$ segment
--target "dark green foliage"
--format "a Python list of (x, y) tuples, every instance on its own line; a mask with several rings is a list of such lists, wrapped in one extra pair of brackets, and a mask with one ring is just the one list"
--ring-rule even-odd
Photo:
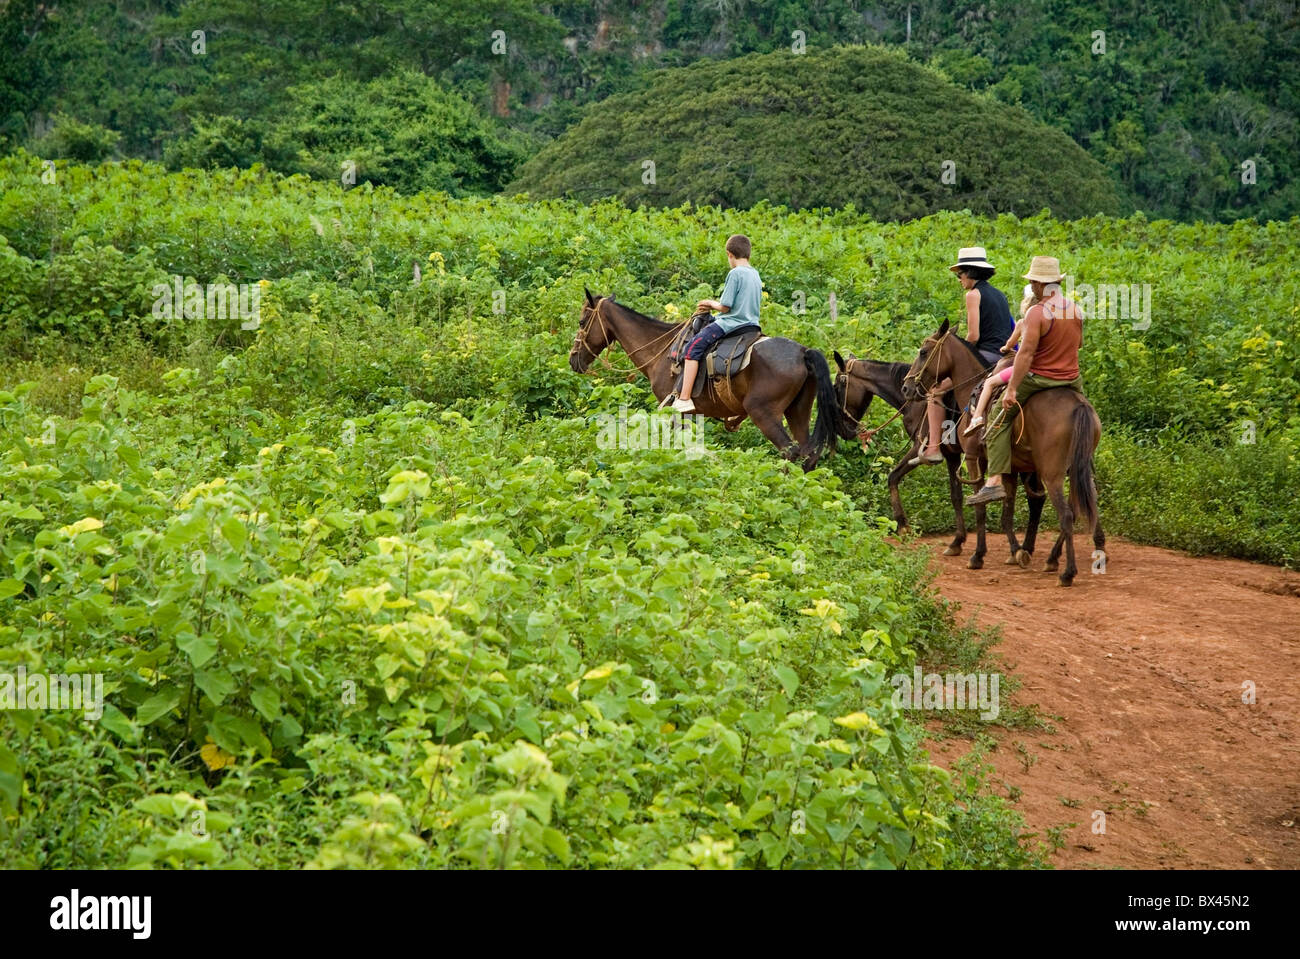
[[(121, 134), (120, 153), (157, 159), (178, 138), (189, 138), (182, 150), (209, 163), (268, 161), (293, 88), (341, 75), (363, 85), (401, 70), (416, 70), (542, 144), (579, 120), (586, 105), (616, 93), (642, 90), (661, 68), (756, 53), (789, 52), (797, 30), (811, 54), (841, 44), (884, 43), (938, 69), (960, 86), (1024, 107), (1037, 121), (1063, 131), (1107, 167), (1133, 205), (1156, 216), (1190, 219), (1286, 218), (1300, 212), (1296, 162), (1300, 152), (1300, 22), (1285, 3), (1232, 4), (1166, 0), (1141, 4), (1088, 0), (999, 0), (955, 5), (945, 0), (659, 0), (629, 5), (567, 1), (538, 6), (519, 0), (378, 0), (357, 6), (294, 0), (127, 0), (111, 4), (13, 0), (0, 8), (0, 147), (37, 146), (57, 113)], [(833, 135), (795, 153), (854, 178), (854, 158), (831, 154), (841, 139)], [(497, 166), (500, 153), (489, 141), (463, 174)], [(492, 31), (505, 32), (505, 54), (492, 52)], [(195, 53), (195, 30), (204, 30), (206, 52)], [(1243, 163), (1253, 163), (1255, 183), (1243, 182)], [(1105, 50), (1097, 48), (1096, 30), (1105, 31)], [(978, 173), (978, 161), (958, 176)]]
[[(909, 219), (944, 209), (969, 209), (978, 213), (1032, 213), (1046, 207), (1064, 218), (1119, 211), (1123, 206), (1105, 170), (1063, 134), (1036, 123), (1022, 111), (966, 92), (893, 50), (858, 47), (800, 56), (782, 52), (706, 64), (658, 75), (646, 91), (612, 98), (590, 109), (583, 121), (526, 164), (513, 188), (544, 196), (571, 195), (585, 200), (614, 194), (628, 202), (674, 206), (686, 202), (744, 208), (763, 200), (796, 208), (853, 206), (878, 220)], [(944, 162), (953, 162), (954, 184), (943, 183)], [(645, 160), (655, 162), (654, 183), (642, 172)]]
[(523, 156), (520, 148), (507, 142), (467, 101), (442, 90), (434, 80), (415, 72), (405, 71), (365, 83), (339, 77), (292, 87), (287, 92), (287, 101), (275, 115), (249, 121), (226, 115), (195, 118), (195, 132), (168, 148), (165, 159), (173, 167), (251, 166), (256, 161), (285, 173), (302, 173), (321, 179), (339, 179), (345, 163), (355, 165), (355, 181), (391, 186), (404, 194), (427, 190), (457, 194), (491, 192), (500, 188)]
[(120, 133), (92, 123), (83, 123), (71, 117), (61, 114), (54, 118), (53, 126), (49, 133), (34, 144), (35, 151), (45, 157), (70, 159), (85, 162), (97, 162), (111, 156), (121, 137)]

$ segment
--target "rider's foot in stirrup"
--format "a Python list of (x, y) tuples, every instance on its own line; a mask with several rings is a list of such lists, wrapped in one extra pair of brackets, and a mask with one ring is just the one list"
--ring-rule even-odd
[(672, 405), (673, 411), (679, 413), (691, 413), (695, 411), (695, 406), (692, 400), (688, 398), (686, 399), (675, 399)]
[(981, 415), (972, 417), (970, 423), (963, 433), (963, 435), (968, 435), (976, 431), (984, 422), (984, 417)]
[(1000, 484), (998, 485), (987, 485), (976, 493), (966, 499), (965, 505), (970, 506), (974, 506), (1005, 499), (1005, 492)]

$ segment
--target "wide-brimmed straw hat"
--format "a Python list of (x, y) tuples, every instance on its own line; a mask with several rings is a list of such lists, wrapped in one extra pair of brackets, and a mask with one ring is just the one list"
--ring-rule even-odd
[(1030, 271), (1023, 276), (1026, 280), (1048, 283), (1059, 282), (1064, 279), (1065, 275), (1061, 273), (1059, 261), (1056, 257), (1044, 256), (1033, 256), (1031, 263)]
[(963, 267), (980, 267), (994, 270), (993, 265), (987, 261), (986, 249), (982, 247), (973, 247), (969, 248), (960, 248), (957, 261), (949, 269), (954, 272)]

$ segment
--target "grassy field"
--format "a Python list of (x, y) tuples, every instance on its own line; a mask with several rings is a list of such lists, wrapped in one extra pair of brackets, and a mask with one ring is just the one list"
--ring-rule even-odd
[[(1016, 816), (983, 789), (979, 767), (951, 778), (920, 756), (918, 728), (891, 698), (890, 678), (953, 648), (954, 624), (927, 593), (920, 559), (888, 546), (883, 479), (903, 437), (892, 433), (867, 457), (850, 448), (807, 477), (781, 461), (756, 430), (705, 430), (711, 455), (601, 447), (604, 418), (654, 405), (623, 355), (579, 378), (566, 365), (584, 285), (653, 315), (678, 315), (722, 284), (726, 234), (748, 232), (766, 285), (764, 328), (823, 349), (903, 360), (961, 301), (947, 267), (959, 245), (985, 244), (1013, 301), (1031, 253), (1055, 253), (1080, 284), (1150, 284), (1149, 317), (1097, 316), (1087, 327), (1083, 377), (1107, 430), (1096, 460), (1107, 527), (1144, 541), (1294, 564), (1300, 553), (1296, 325), (1295, 224), (1182, 225), (1131, 220), (984, 219), (951, 213), (891, 226), (845, 212), (662, 210), (353, 190), (255, 171), (169, 174), (151, 165), (59, 166), (48, 184), (33, 156), (0, 160), (0, 428), (4, 493), (0, 506), (0, 658), (31, 673), (104, 675), (105, 710), (88, 725), (77, 711), (0, 711), (0, 843), (6, 863), (37, 866), (192, 865), (372, 865), (746, 867), (1011, 865), (1041, 862), (1041, 841), (1017, 833)], [(256, 286), (256, 316), (162, 315), (157, 300), (179, 280)], [(909, 481), (904, 497), (923, 530), (951, 523), (942, 479), (932, 470)]]

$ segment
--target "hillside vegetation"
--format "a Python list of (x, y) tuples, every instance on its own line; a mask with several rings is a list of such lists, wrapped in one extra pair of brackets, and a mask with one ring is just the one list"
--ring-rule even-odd
[[(408, 190), (440, 180), (439, 162), (449, 155), (472, 157), (451, 189), (490, 193), (513, 177), (520, 160), (581, 119), (587, 106), (614, 94), (641, 90), (665, 68), (790, 50), (798, 35), (811, 54), (845, 44), (885, 44), (939, 70), (957, 85), (1023, 108), (1038, 122), (1064, 132), (1106, 168), (1123, 193), (1149, 215), (1187, 220), (1283, 219), (1300, 213), (1297, 164), (1300, 148), (1300, 21), (1290, 3), (1239, 4), (1154, 0), (1140, 4), (1066, 0), (987, 0), (956, 4), (941, 0), (656, 0), (634, 4), (567, 0), (538, 6), (519, 0), (375, 0), (361, 7), (306, 0), (122, 0), (111, 4), (13, 0), (0, 8), (0, 148), (23, 146), (42, 155), (87, 160), (140, 157), (206, 165), (265, 163), (275, 169), (336, 179), (335, 148), (380, 162), (358, 164), (358, 179)], [(407, 110), (391, 100), (392, 78), (413, 71), (426, 78), (428, 90), (407, 95)], [(825, 146), (808, 145), (818, 167), (848, 163), (828, 151), (842, 138), (834, 131)], [(374, 111), (395, 135), (380, 151), (364, 118)], [(304, 110), (327, 104), (332, 108), (318, 130)]]
[[(1081, 280), (1151, 279), (1156, 291), (1149, 330), (1099, 318), (1088, 326), (1084, 379), (1107, 427), (1098, 458), (1102, 512), (1110, 528), (1158, 542), (1293, 562), (1300, 556), (1297, 435), (1295, 224), (1192, 226), (1097, 218), (1074, 222), (944, 213), (901, 226), (773, 210), (651, 209), (349, 189), (259, 171), (168, 174), (154, 164), (59, 165), (52, 183), (33, 156), (0, 160), (0, 478), (0, 655), (12, 670), (104, 674), (104, 715), (29, 709), (0, 710), (0, 851), (16, 866), (908, 867), (1001, 867), (1040, 864), (1044, 848), (982, 784), (978, 759), (954, 777), (925, 760), (921, 727), (892, 700), (892, 677), (922, 661), (970, 668), (951, 617), (926, 592), (925, 554), (892, 548), (882, 486), (892, 441), (864, 457), (851, 447), (809, 476), (783, 462), (750, 425), (734, 436), (709, 427), (709, 455), (601, 446), (608, 418), (654, 403), (618, 352), (584, 378), (566, 365), (584, 284), (659, 315), (719, 289), (726, 233), (749, 232), (768, 288), (764, 327), (818, 347), (905, 358), (960, 298), (946, 266), (957, 244), (982, 239), (1008, 274), (1041, 249), (1058, 251)], [(225, 315), (156, 316), (156, 287), (177, 279), (255, 283), (264, 291), (255, 329)], [(907, 494), (922, 527), (950, 524), (937, 472), (913, 479)], [(1258, 428), (1249, 446), (1239, 442), (1244, 417)], [(825, 297), (835, 289), (841, 310), (832, 324)]]
[(1062, 133), (1034, 122), (1024, 111), (967, 92), (894, 50), (854, 47), (804, 55), (781, 52), (704, 64), (658, 74), (644, 91), (616, 96), (590, 108), (582, 120), (527, 163), (512, 188), (543, 196), (570, 196), (586, 200), (613, 195), (627, 202), (676, 206), (684, 202), (745, 208), (762, 201), (797, 208), (853, 206), (877, 220), (908, 219), (947, 209), (1026, 214), (1048, 207), (1061, 218), (1118, 212), (1123, 205), (1104, 168)]

